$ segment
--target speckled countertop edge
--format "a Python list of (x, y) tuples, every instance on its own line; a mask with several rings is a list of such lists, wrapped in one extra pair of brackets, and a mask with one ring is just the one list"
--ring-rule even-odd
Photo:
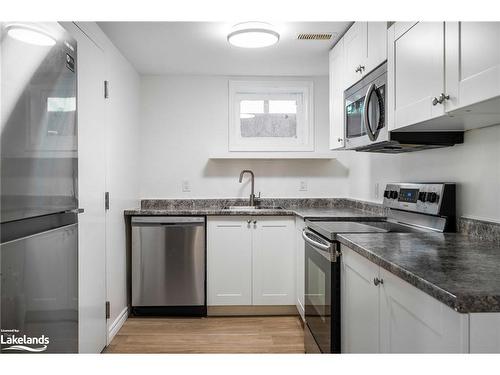
[[(270, 208), (254, 210), (246, 210), (224, 209), (222, 207), (244, 205), (248, 200), (233, 198), (224, 198), (222, 199), (146, 199), (141, 201), (141, 208), (127, 210), (123, 213), (127, 216), (139, 215), (143, 216), (166, 215), (164, 216), (186, 215), (229, 216), (297, 216), (303, 218), (318, 218), (332, 220), (364, 220), (368, 218), (372, 219), (381, 220), (386, 218), (386, 210), (379, 204), (342, 198), (264, 198), (259, 201), (261, 205)], [(276, 210), (272, 207), (284, 207)]]
[(406, 269), (395, 263), (389, 261), (365, 247), (361, 246), (354, 241), (340, 234), (336, 238), (342, 244), (348, 247), (365, 258), (405, 281), (434, 298), (460, 313), (498, 312), (500, 312), (500, 296), (492, 295), (455, 295), (430, 282), (424, 278)]

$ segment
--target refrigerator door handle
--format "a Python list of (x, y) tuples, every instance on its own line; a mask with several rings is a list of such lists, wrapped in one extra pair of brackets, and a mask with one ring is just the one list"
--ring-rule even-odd
[(64, 211), (64, 213), (68, 213), (79, 214), (84, 213), (84, 209), (82, 208), (77, 208), (75, 209)]

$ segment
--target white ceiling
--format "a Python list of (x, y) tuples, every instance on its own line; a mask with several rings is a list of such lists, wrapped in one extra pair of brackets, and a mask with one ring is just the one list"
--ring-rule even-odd
[[(275, 24), (281, 36), (279, 43), (273, 46), (260, 49), (247, 49), (231, 46), (227, 41), (227, 35), (234, 23), (214, 22), (99, 22), (98, 24), (127, 59), (132, 63), (139, 73), (156, 75), (163, 74), (251, 75), (328, 75), (328, 52), (351, 23), (349, 22), (295, 22)], [(297, 34), (310, 32), (317, 33), (331, 32), (337, 34), (330, 40), (322, 41), (297, 40)]]

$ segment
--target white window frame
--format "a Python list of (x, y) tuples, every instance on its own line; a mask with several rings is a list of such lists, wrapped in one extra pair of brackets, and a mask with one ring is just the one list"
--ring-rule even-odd
[[(314, 151), (314, 124), (313, 81), (280, 81), (276, 80), (264, 81), (241, 81), (229, 80), (229, 135), (228, 146), (230, 152), (235, 151), (275, 151), (279, 152), (288, 151)], [(248, 100), (280, 98), (281, 99), (291, 98), (296, 94), (301, 94), (303, 99), (302, 105), (297, 107), (297, 138), (261, 137), (241, 137), (240, 112), (239, 104), (241, 100), (249, 99)]]

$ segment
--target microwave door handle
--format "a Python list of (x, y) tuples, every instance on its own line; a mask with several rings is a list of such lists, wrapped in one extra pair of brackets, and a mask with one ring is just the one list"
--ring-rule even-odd
[(377, 97), (377, 99), (379, 106), (379, 119), (376, 130), (376, 134), (375, 134), (377, 137), (379, 130), (381, 130), (385, 125), (385, 107), (384, 98), (383, 98), (379, 88), (375, 88), (375, 92)]
[(363, 107), (363, 124), (365, 128), (367, 134), (371, 141), (375, 141), (376, 139), (376, 134), (372, 131), (369, 118), (369, 108), (370, 98), (373, 92), (376, 88), (375, 84), (371, 83), (365, 95), (365, 97)]

